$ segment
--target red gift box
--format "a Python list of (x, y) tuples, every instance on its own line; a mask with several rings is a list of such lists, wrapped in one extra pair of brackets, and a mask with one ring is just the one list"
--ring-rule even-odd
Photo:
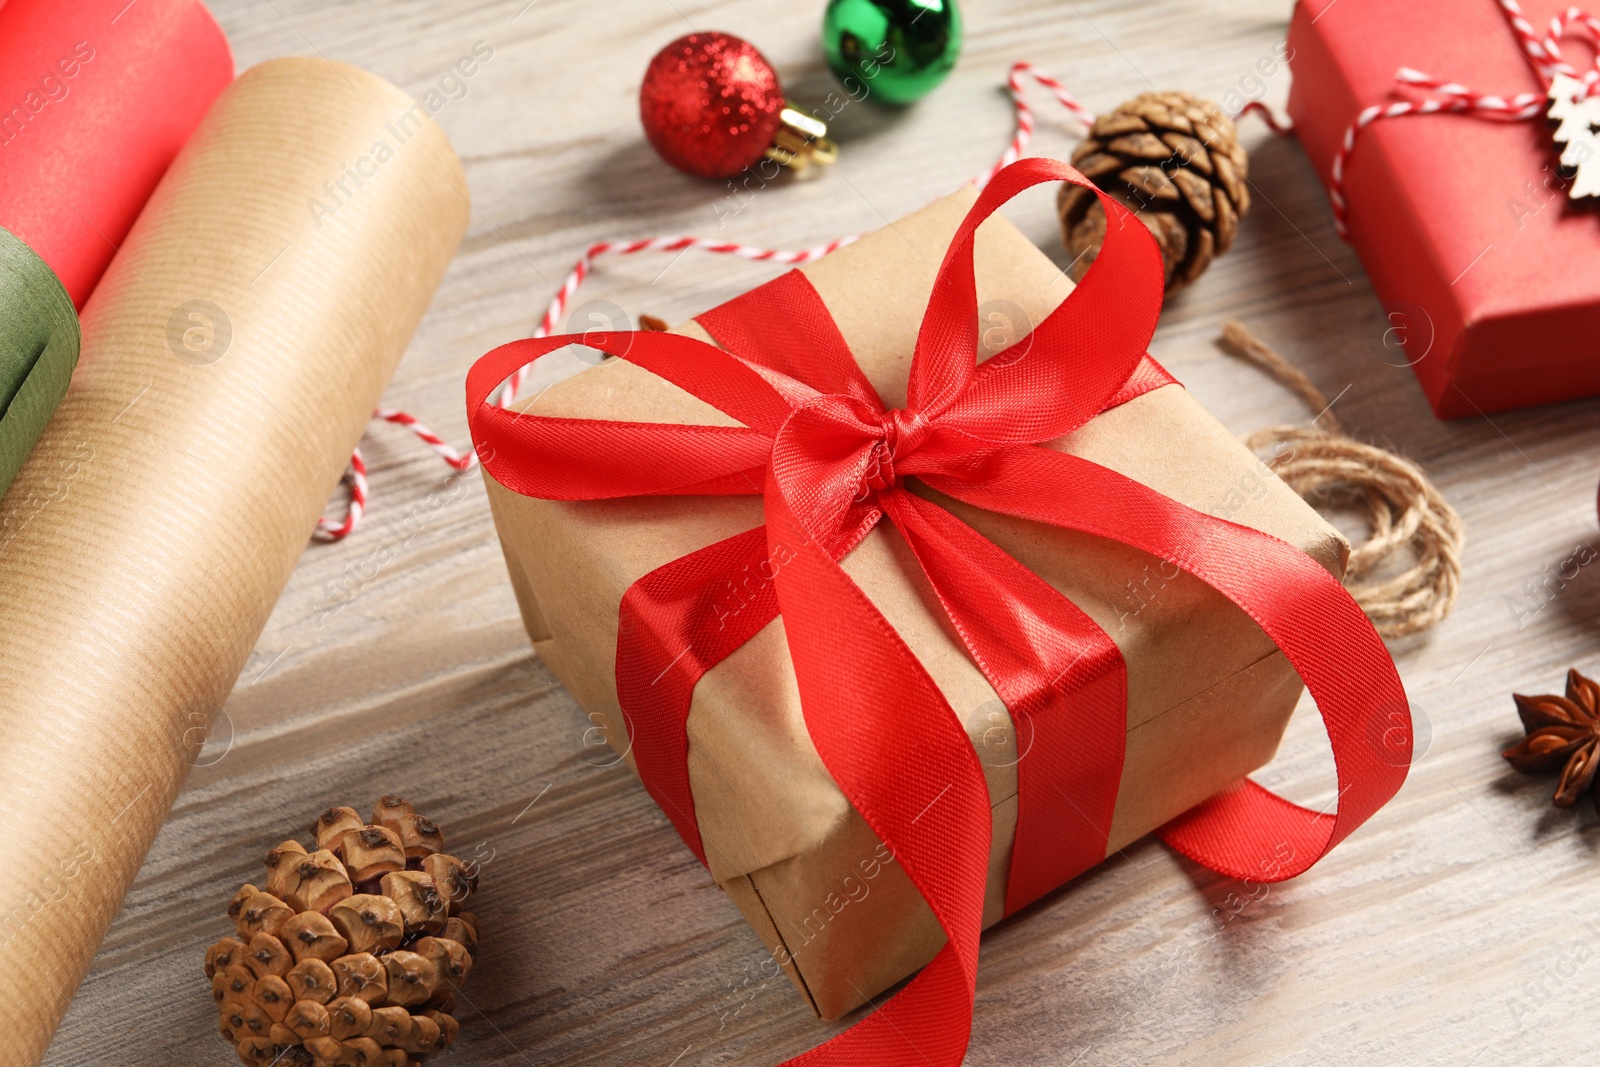
[[(1476, 113), (1413, 114), (1378, 120), (1360, 130), (1344, 174), (1348, 232), (1433, 410), (1441, 418), (1460, 417), (1600, 394), (1600, 359), (1595, 358), (1595, 330), (1600, 324), (1600, 212), (1569, 200), (1556, 146), (1542, 113), (1522, 121)], [(1325, 184), (1330, 184), (1335, 158), (1352, 120), (1366, 107), (1427, 95), (1398, 84), (1396, 72), (1404, 66), (1499, 96), (1545, 92), (1544, 83), (1525, 56), (1505, 14), (1493, 5), (1449, 0), (1300, 0), (1288, 32), (1293, 80), (1288, 107), (1303, 146)], [(1560, 8), (1555, 3), (1531, 3), (1524, 10), (1540, 34)], [(1568, 38), (1567, 59), (1577, 65), (1589, 60), (1589, 43)]]

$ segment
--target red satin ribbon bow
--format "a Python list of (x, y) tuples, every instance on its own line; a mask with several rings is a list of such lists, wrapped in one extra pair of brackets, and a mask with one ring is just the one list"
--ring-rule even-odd
[[(907, 477), (974, 506), (1119, 541), (1170, 562), (1218, 589), (1249, 614), (1284, 652), (1314, 695), (1332, 741), (1340, 789), (1337, 813), (1310, 812), (1245, 781), (1167, 825), (1163, 839), (1195, 860), (1233, 877), (1276, 881), (1301, 872), (1380, 807), (1402, 784), (1412, 749), (1407, 701), (1384, 645), (1345, 589), (1308, 555), (1268, 535), (1195, 511), (1093, 462), (1044, 447), (1106, 409), (1171, 380), (1145, 354), (1163, 298), (1160, 257), (1145, 228), (1103, 192), (1108, 238), (1087, 278), (1028, 338), (979, 365), (972, 236), (980, 223), (1022, 189), (1051, 180), (1095, 187), (1065, 163), (1029, 158), (1004, 169), (980, 195), (944, 257), (916, 343), (905, 409), (886, 410), (806, 277), (794, 271), (698, 319), (723, 347), (668, 333), (592, 334), (516, 341), (483, 357), (467, 378), (471, 432), (485, 467), (505, 488), (537, 498), (579, 500), (651, 495), (761, 494), (767, 523), (663, 566), (632, 585), (621, 602), (616, 680), (641, 779), (704, 863), (689, 785), (685, 725), (695, 681), (781, 613), (809, 732), (833, 779), (918, 887), (949, 938), (934, 960), (884, 1007), (792, 1064), (956, 1067), (969, 1042), (992, 820), (983, 771), (964, 727), (910, 649), (838, 563), (886, 516), (912, 549), (968, 652), (1009, 708), (1027, 756), (1018, 762), (1019, 814), (1006, 905), (1011, 912), (1103, 859), (1121, 772), (1125, 734), (1125, 666), (1112, 640), (1070, 601), (943, 508), (906, 488)], [(713, 405), (742, 425), (718, 428), (519, 415), (487, 403), (490, 392), (519, 367), (574, 342), (628, 359)], [(751, 597), (734, 613), (718, 602), (732, 579)]]

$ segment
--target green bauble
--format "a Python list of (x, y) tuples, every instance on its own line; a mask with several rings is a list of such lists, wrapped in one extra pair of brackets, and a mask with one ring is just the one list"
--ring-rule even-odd
[(851, 95), (894, 104), (906, 104), (916, 101), (940, 84), (954, 67), (962, 43), (962, 22), (955, 0), (830, 0), (824, 18), (822, 38), (829, 65)]

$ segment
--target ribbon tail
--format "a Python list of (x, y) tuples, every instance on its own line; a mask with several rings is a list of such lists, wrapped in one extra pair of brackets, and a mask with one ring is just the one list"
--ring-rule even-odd
[(1016, 747), (979, 745), (982, 763), (1015, 762), (1017, 777), (1017, 822), (1006, 889), (1005, 913), (1013, 913), (1104, 860), (1123, 766), (1127, 719), (1126, 667), (1117, 645), (1089, 616), (1018, 561), (938, 505), (901, 489), (879, 494), (885, 509), (914, 552), (963, 644), (1011, 713)]
[(1276, 881), (1301, 873), (1380, 808), (1402, 785), (1411, 756), (1410, 710), (1398, 675), (1376, 630), (1340, 583), (1307, 554), (1269, 535), (1198, 512), (1095, 463), (1045, 448), (1024, 446), (989, 452), (975, 481), (927, 476), (932, 487), (978, 507), (1088, 533), (1135, 547), (1174, 564), (1218, 590), (1246, 612), (1287, 656), (1314, 698), (1331, 740), (1339, 786), (1338, 810), (1332, 815), (1297, 806), (1246, 781), (1169, 824), (1161, 834), (1177, 850), (1229, 877)]
[(802, 532), (790, 505), (770, 475), (766, 502), (769, 539), (793, 546), (793, 559), (776, 571), (776, 586), (807, 725), (820, 757), (845, 796), (894, 855), (945, 930), (949, 942), (926, 968), (881, 1011), (816, 1049), (788, 1062), (807, 1067), (958, 1067), (970, 1037), (992, 816), (984, 776), (965, 731), (928, 674), (884, 617), (816, 540)]
[(849, 1029), (808, 1052), (787, 1061), (782, 1067), (955, 1067), (962, 1062), (969, 1039), (974, 995), (964, 958), (953, 943), (947, 943), (916, 977), (880, 1008)]
[(777, 617), (778, 603), (772, 576), (779, 561), (769, 560), (765, 530), (761, 526), (699, 550), (652, 571), (631, 585), (621, 601), (616, 662), (617, 689), (632, 756), (642, 782), (702, 864), (708, 862), (697, 823), (689, 781), (687, 722), (695, 686), (705, 674)]

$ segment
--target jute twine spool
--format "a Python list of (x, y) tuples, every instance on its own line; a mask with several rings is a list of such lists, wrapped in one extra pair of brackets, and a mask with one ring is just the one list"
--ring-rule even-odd
[[(1371, 531), (1366, 541), (1353, 547), (1343, 581), (1384, 638), (1402, 637), (1424, 631), (1441, 621), (1457, 602), (1464, 531), (1460, 518), (1418, 466), (1393, 452), (1354, 440), (1346, 434), (1323, 393), (1307, 377), (1237, 321), (1226, 322), (1217, 344), (1229, 353), (1247, 361), (1294, 393), (1314, 414), (1314, 426), (1274, 425), (1253, 432), (1245, 441), (1253, 451), (1272, 450), (1264, 462), (1310, 503), (1352, 506), (1363, 512)], [(1384, 565), (1408, 551), (1414, 562), (1397, 573)]]

